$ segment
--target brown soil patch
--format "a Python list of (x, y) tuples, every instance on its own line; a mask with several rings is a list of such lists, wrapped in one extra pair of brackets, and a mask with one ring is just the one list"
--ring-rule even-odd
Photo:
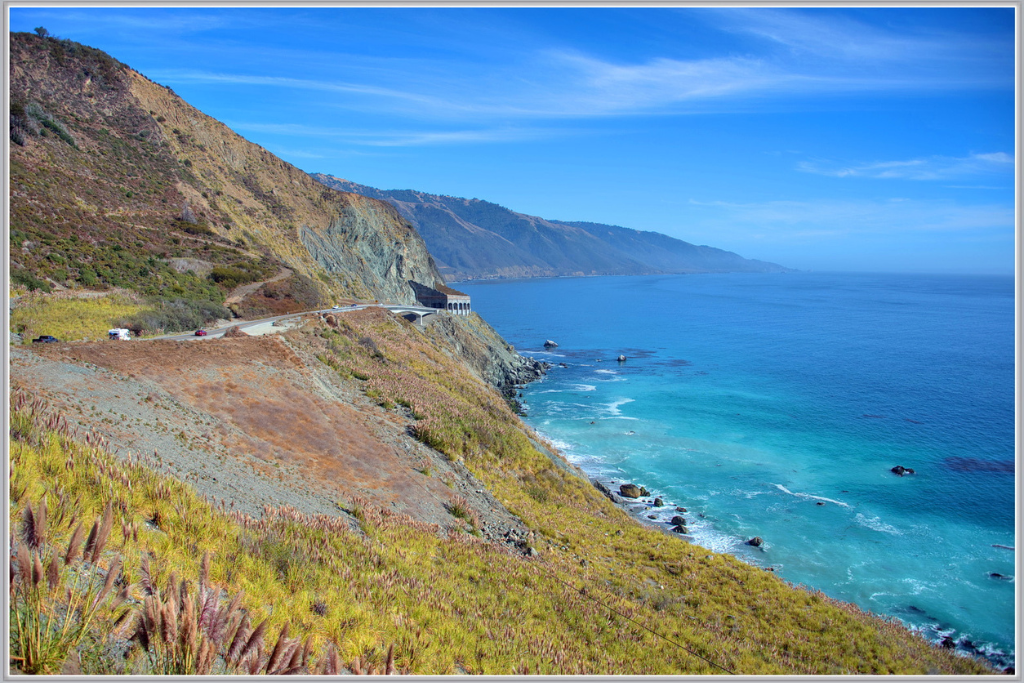
[(424, 520), (446, 524), (453, 522), (443, 506), (455, 496), (480, 485), (463, 479), (453, 491), (438, 476), (430, 477), (416, 470), (430, 456), (435, 473), (445, 468), (438, 455), (406, 434), (403, 420), (363, 401), (352, 401), (352, 391), (314, 361), (308, 364), (279, 335), (190, 341), (152, 341), (115, 344), (103, 342), (62, 345), (40, 350), (40, 356), (92, 364), (149, 385), (156, 384), (179, 404), (195, 410), (219, 425), (211, 431), (230, 458), (256, 463), (264, 477), (293, 480), (293, 486), (306, 487), (343, 502), (361, 496)]

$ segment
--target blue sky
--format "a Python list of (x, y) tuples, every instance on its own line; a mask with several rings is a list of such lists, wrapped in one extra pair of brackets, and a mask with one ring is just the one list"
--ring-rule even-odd
[(1014, 267), (1015, 132), (1014, 15), (1013, 8), (813, 8), (660, 7), (656, 8), (411, 8), (9, 7), (9, 29), (24, 32), (44, 25), (51, 33), (102, 49), (304, 171), (322, 172), (383, 189), (408, 189), (482, 199), (544, 218), (601, 222), (657, 232), (801, 269), (1012, 274)]

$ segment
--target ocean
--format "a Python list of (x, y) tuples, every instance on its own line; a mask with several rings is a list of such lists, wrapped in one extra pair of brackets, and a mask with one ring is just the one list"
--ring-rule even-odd
[[(982, 653), (1000, 666), (1012, 666), (1015, 637), (1014, 286), (1013, 277), (810, 273), (719, 274), (541, 279), (460, 283), (478, 312), (521, 353), (554, 364), (544, 379), (522, 388), (526, 421), (592, 477), (642, 484), (667, 505), (646, 511), (665, 523), (683, 505), (693, 543), (772, 569), (791, 583), (805, 585), (878, 614), (896, 617), (933, 640), (953, 641), (962, 653)], [(901, 477), (890, 470), (897, 465), (915, 470)], [(760, 548), (745, 543), (755, 535), (764, 539)], [(548, 338), (559, 345), (546, 351)]]

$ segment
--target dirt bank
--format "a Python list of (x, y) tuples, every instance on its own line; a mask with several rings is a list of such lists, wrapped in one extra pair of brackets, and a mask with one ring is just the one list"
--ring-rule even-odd
[(155, 453), (174, 476), (193, 483), (202, 494), (254, 515), (261, 515), (263, 506), (287, 504), (305, 512), (348, 516), (342, 511), (360, 497), (420, 520), (448, 526), (455, 522), (445, 506), (463, 496), (478, 515), (486, 537), (501, 541), (510, 527), (525, 533), (523, 525), (500, 505), (460, 463), (453, 463), (409, 436), (410, 416), (378, 407), (303, 350), (303, 330), (278, 335), (195, 341), (101, 342), (11, 348), (11, 383), (47, 400), (81, 430), (99, 432), (120, 453)]

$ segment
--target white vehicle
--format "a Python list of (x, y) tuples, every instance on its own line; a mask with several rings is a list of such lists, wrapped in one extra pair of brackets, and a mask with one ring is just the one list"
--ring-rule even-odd
[(125, 341), (131, 340), (131, 333), (129, 329), (123, 328), (116, 328), (108, 330), (108, 336), (110, 340)]

